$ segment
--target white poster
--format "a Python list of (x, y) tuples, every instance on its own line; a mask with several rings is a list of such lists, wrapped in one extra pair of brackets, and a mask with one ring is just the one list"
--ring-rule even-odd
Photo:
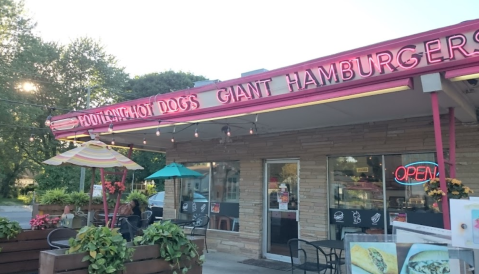
[(450, 199), (450, 212), (454, 212), (458, 214), (451, 214), (451, 224), (452, 242), (452, 246), (456, 247), (460, 247), (478, 249), (479, 247), (479, 201), (475, 200)]
[(102, 186), (100, 185), (94, 185), (93, 188), (93, 192), (92, 196), (95, 197), (102, 197)]

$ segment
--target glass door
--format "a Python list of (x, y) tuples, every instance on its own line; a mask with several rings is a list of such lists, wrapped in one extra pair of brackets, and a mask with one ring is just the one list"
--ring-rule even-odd
[(289, 250), (287, 244), (288, 240), (294, 238), (298, 238), (299, 232), (299, 216), (298, 211), (299, 205), (298, 201), (299, 179), (299, 160), (270, 160), (265, 163), (264, 212), (264, 219), (263, 256), (269, 259), (284, 261), (290, 261)]

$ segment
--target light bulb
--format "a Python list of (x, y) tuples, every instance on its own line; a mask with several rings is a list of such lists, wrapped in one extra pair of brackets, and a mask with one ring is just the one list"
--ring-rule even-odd
[(143, 139), (143, 144), (146, 145), (147, 143), (146, 138)]
[(111, 133), (113, 132), (113, 125), (112, 123), (109, 125), (108, 132)]
[(115, 145), (115, 140), (114, 137), (111, 141), (111, 145)]
[(159, 126), (156, 131), (156, 136), (160, 136), (161, 134)]
[(252, 134), (254, 133), (253, 128), (250, 128), (249, 133)]
[(195, 129), (194, 137), (195, 135), (196, 139), (199, 135), (198, 132), (198, 129)]
[(231, 134), (229, 127), (228, 127), (227, 131), (227, 135), (228, 137), (232, 135)]
[(46, 126), (50, 126), (51, 124), (51, 120), (52, 116), (50, 115), (46, 118), (45, 125)]
[(30, 142), (33, 142), (34, 140), (34, 134), (31, 134), (30, 138), (29, 139)]
[(175, 141), (174, 137), (172, 137), (171, 140), (172, 143), (176, 142)]

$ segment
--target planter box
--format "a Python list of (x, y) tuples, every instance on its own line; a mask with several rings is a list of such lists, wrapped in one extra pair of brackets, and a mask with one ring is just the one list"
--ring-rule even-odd
[[(40, 265), (39, 274), (54, 274), (58, 273), (67, 274), (88, 274), (88, 268), (89, 262), (82, 262), (82, 259), (87, 253), (71, 254), (65, 255), (66, 248), (57, 250), (42, 251), (40, 255)], [(174, 271), (170, 267), (169, 263), (159, 258), (159, 249), (157, 245), (146, 245), (142, 246), (133, 246), (134, 250), (132, 261), (125, 261), (125, 270), (118, 273), (125, 274), (140, 274), (159, 273), (170, 274)], [(198, 247), (199, 256), (203, 254), (204, 242), (204, 238), (190, 238)], [(187, 274), (202, 274), (202, 266), (194, 264)], [(187, 260), (182, 261), (181, 266), (189, 266), (191, 262)], [(176, 272), (181, 273), (181, 271)]]
[[(34, 206), (33, 204), (32, 219), (36, 214), (42, 215), (46, 214), (55, 215), (62, 215), (64, 211), (65, 206), (59, 205), (45, 205), (35, 204)], [(95, 204), (91, 206), (91, 209), (95, 211), (99, 210), (103, 211), (103, 204)], [(87, 213), (88, 209), (88, 205), (81, 207), (81, 210), (85, 213)], [(69, 205), (70, 211), (73, 212), (75, 211), (75, 206), (73, 205)]]
[(30, 273), (38, 271), (39, 263), (40, 251), (49, 250), (50, 248), (47, 242), (47, 236), (52, 229), (46, 230), (30, 230), (22, 232), (14, 239), (6, 240), (8, 239), (0, 239), (0, 247), (3, 251), (0, 251), (0, 274), (13, 273)]

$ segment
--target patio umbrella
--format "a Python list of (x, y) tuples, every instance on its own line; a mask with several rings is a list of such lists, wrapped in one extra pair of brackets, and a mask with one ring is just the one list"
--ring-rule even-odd
[[(94, 181), (95, 168), (99, 168), (101, 169), (106, 168), (123, 167), (129, 170), (143, 169), (144, 168), (123, 155), (111, 149), (109, 146), (102, 142), (97, 140), (93, 140), (84, 143), (78, 147), (53, 157), (43, 162), (43, 163), (51, 165), (73, 165), (85, 167), (91, 167), (93, 171), (92, 183), (90, 189), (90, 198), (88, 211), (91, 211), (92, 196)], [(102, 186), (104, 191), (104, 178), (102, 175)], [(106, 207), (105, 196), (104, 194), (104, 207)], [(122, 178), (123, 184), (125, 178)], [(107, 214), (107, 208), (104, 213)]]
[(173, 179), (174, 185), (174, 201), (175, 219), (176, 217), (176, 202), (177, 198), (176, 189), (176, 178), (194, 178), (203, 177), (203, 174), (200, 173), (187, 168), (184, 166), (175, 162), (173, 162), (149, 176), (144, 179)]

